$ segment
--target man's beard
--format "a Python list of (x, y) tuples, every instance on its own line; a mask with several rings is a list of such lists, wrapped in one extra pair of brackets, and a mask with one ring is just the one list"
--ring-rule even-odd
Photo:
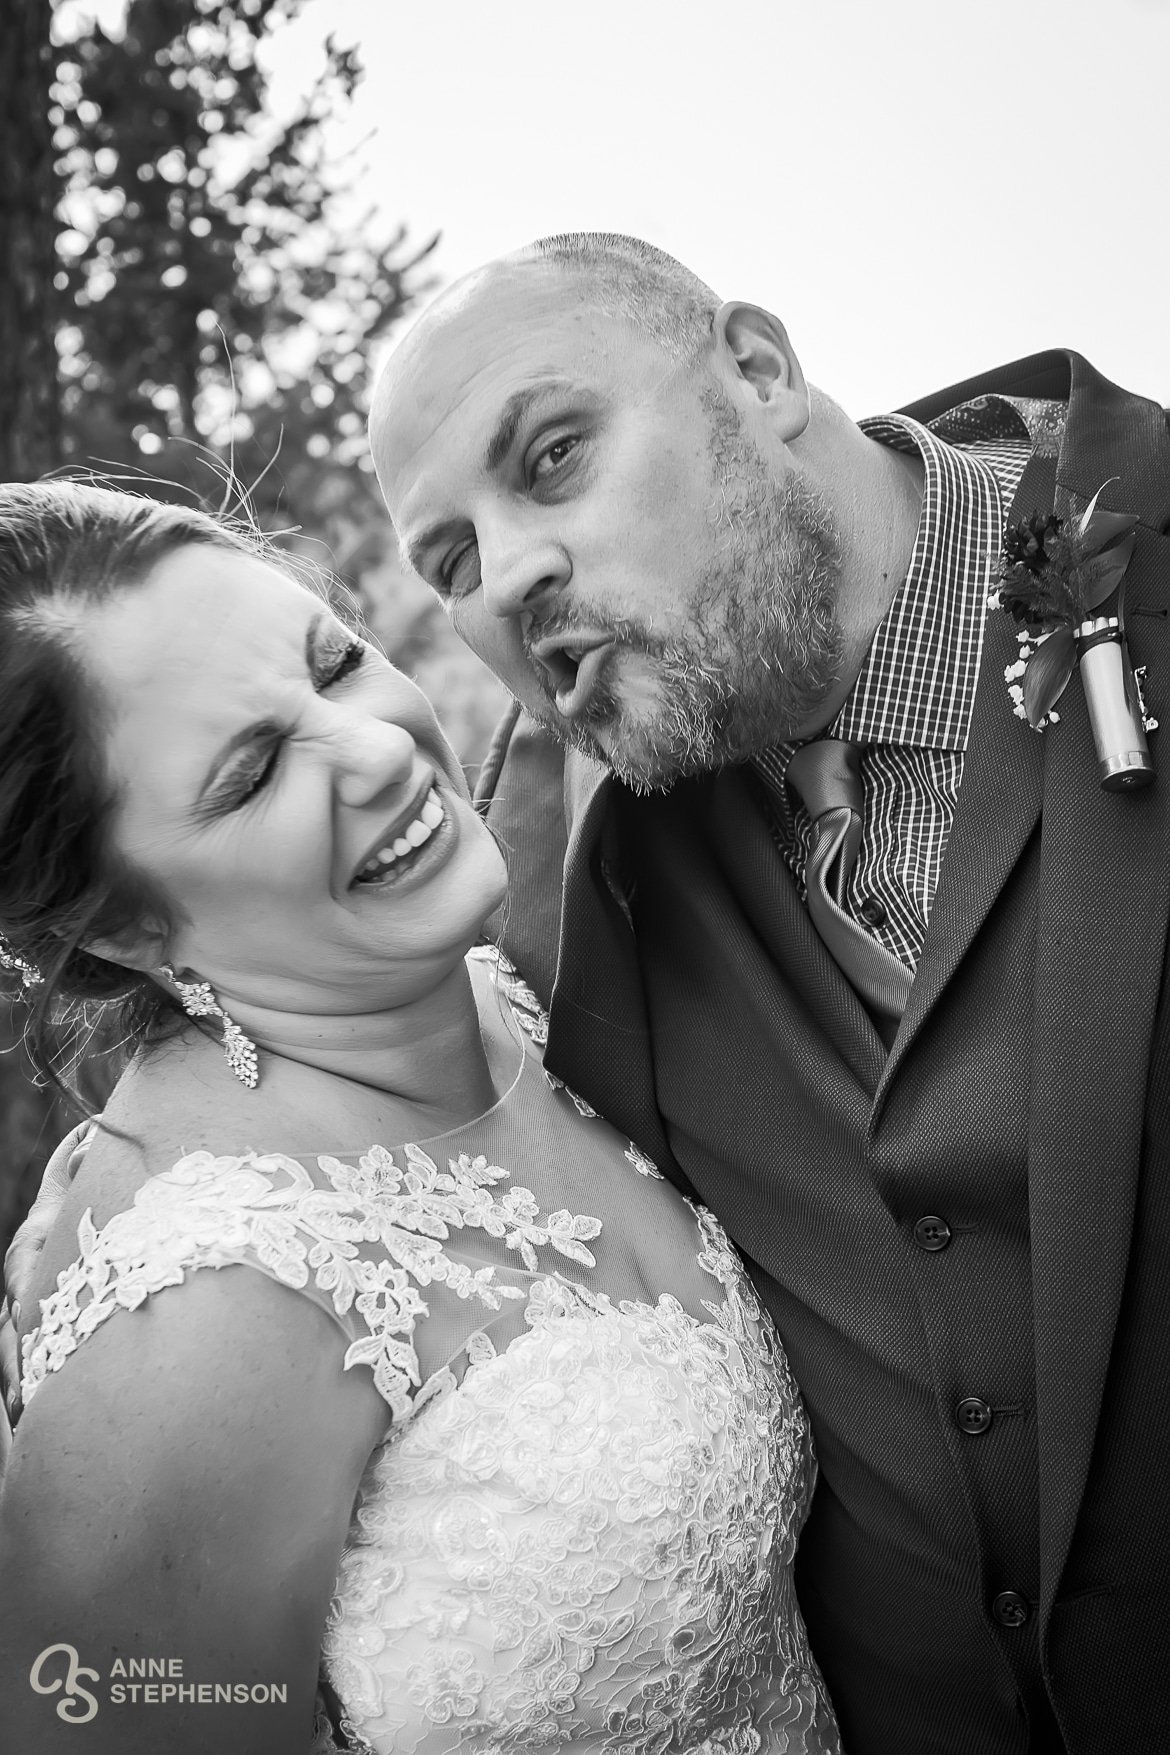
[[(696, 582), (687, 625), (670, 639), (656, 636), (646, 621), (579, 606), (531, 631), (534, 638), (584, 629), (612, 633), (616, 642), (597, 679), (588, 707), (578, 720), (567, 720), (554, 710), (543, 720), (561, 741), (608, 765), (634, 791), (667, 790), (676, 780), (730, 766), (794, 736), (816, 711), (840, 676), (841, 638), (835, 613), (840, 569), (838, 544), (827, 508), (817, 495), (794, 477), (778, 485), (729, 402), (713, 395), (707, 399), (715, 474), (716, 534), (727, 532), (723, 548)], [(621, 704), (617, 680), (625, 653), (649, 659), (657, 697), (652, 707), (637, 715)], [(554, 691), (537, 664), (546, 694), (555, 702)]]

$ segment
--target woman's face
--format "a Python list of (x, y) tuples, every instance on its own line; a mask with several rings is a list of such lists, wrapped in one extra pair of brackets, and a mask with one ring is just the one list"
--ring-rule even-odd
[(378, 652), (358, 640), (319, 599), (258, 557), (192, 544), (167, 557), (147, 580), (89, 615), (83, 632), (88, 667), (109, 706), (108, 763), (121, 798), (113, 820), (116, 845), (170, 898), (176, 926), (164, 953), (178, 971), (187, 967), (212, 984), (222, 999), (289, 1013), (352, 1015), (378, 1012), (427, 994), (456, 965), (505, 891), (506, 876), (499, 851), (470, 802), (462, 772), (425, 697)]

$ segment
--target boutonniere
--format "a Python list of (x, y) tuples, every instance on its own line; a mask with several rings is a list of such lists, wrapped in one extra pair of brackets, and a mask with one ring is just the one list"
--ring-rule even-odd
[(1097, 509), (1102, 487), (1076, 521), (1039, 513), (1005, 530), (1001, 574), (995, 601), (1019, 623), (1020, 657), (1004, 671), (1015, 713), (1037, 730), (1059, 719), (1055, 707), (1079, 665), (1096, 748), (1102, 787), (1111, 791), (1149, 786), (1155, 775), (1145, 735), (1157, 725), (1147, 714), (1127, 649), (1124, 615), (1125, 575), (1134, 547), (1138, 515)]

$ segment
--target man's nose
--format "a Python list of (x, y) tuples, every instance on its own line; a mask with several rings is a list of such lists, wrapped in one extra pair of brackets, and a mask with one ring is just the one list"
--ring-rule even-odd
[(352, 714), (333, 727), (332, 737), (337, 793), (343, 803), (359, 806), (368, 803), (388, 788), (409, 781), (415, 765), (416, 743), (404, 727), (371, 716)]
[(563, 547), (552, 538), (520, 532), (482, 533), (480, 543), (481, 589), (484, 602), (491, 613), (502, 619), (517, 618), (529, 613), (540, 617), (547, 613), (548, 602), (566, 587), (572, 575), (571, 563)]

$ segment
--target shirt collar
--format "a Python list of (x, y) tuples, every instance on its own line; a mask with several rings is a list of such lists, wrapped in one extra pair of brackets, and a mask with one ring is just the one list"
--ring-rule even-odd
[(982, 456), (952, 446), (909, 416), (888, 415), (860, 422), (861, 429), (873, 440), (920, 456), (925, 469), (922, 511), (906, 579), (879, 627), (855, 685), (827, 735), (865, 744), (891, 743), (962, 751), (966, 746), (982, 647), (988, 593), (995, 583), (1003, 528), (1003, 501), (995, 473)]

